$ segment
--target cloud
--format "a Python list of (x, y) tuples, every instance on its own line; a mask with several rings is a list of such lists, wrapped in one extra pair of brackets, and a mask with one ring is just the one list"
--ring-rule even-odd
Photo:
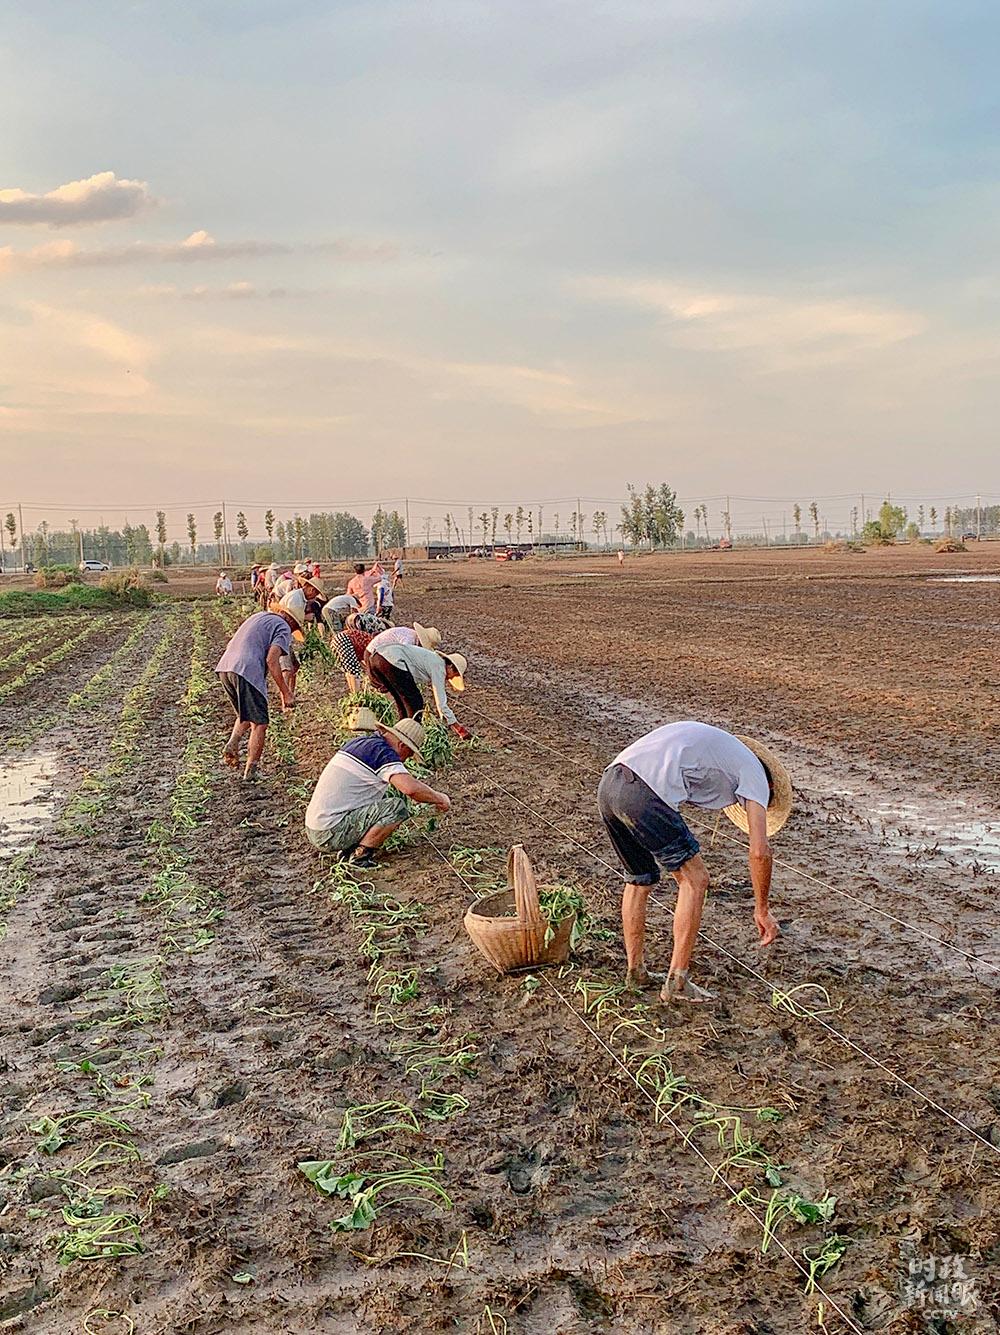
[(54, 241), (21, 251), (9, 246), (0, 247), (0, 274), (52, 269), (119, 267), (145, 263), (192, 263), (289, 255), (295, 252), (330, 255), (346, 260), (379, 262), (395, 258), (398, 252), (396, 247), (388, 243), (367, 244), (345, 239), (295, 246), (281, 242), (252, 240), (219, 242), (205, 230), (197, 230), (178, 243), (135, 242), (120, 246), (83, 248), (71, 241)]
[(279, 300), (308, 295), (305, 291), (283, 287), (262, 288), (246, 280), (241, 280), (218, 287), (200, 285), (190, 288), (183, 288), (174, 283), (156, 284), (145, 284), (135, 289), (134, 294), (140, 298), (167, 299), (178, 299), (190, 301), (234, 300), (238, 301)]
[(670, 343), (698, 351), (748, 353), (769, 362), (771, 369), (785, 369), (794, 366), (840, 362), (871, 351), (883, 349), (920, 335), (928, 328), (922, 313), (863, 299), (800, 299), (768, 293), (731, 292), (691, 287), (669, 281), (597, 277), (574, 280), (573, 289), (586, 299), (647, 310), (656, 314)]
[(115, 172), (108, 171), (62, 185), (45, 194), (34, 194), (18, 188), (0, 190), (0, 223), (38, 225), (57, 227), (117, 220), (131, 217), (156, 203), (146, 182), (115, 177)]
[(23, 307), (39, 325), (70, 343), (97, 353), (105, 360), (130, 369), (148, 366), (153, 354), (152, 344), (106, 319), (90, 313), (53, 307), (37, 302), (26, 302)]

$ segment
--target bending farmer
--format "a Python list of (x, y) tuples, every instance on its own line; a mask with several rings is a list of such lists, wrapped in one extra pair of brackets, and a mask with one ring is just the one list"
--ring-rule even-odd
[(651, 887), (659, 882), (661, 866), (672, 874), (679, 888), (673, 926), (673, 952), (661, 999), (709, 1000), (711, 995), (689, 981), (688, 972), (710, 879), (698, 843), (678, 811), (684, 801), (704, 810), (722, 811), (749, 836), (749, 865), (755, 899), (754, 918), (762, 945), (770, 945), (781, 932), (769, 908), (772, 861), (769, 838), (783, 826), (791, 810), (791, 783), (786, 770), (772, 753), (757, 743), (696, 721), (668, 724), (647, 734), (622, 751), (603, 773), (598, 790), (598, 807), (610, 839), (626, 871), (622, 916), (629, 985), (640, 988), (662, 980), (647, 972), (644, 960), (646, 909)]
[(269, 719), (267, 691), (267, 675), (271, 677), (278, 690), (285, 711), (294, 705), (294, 695), (287, 683), (281, 667), (282, 656), (290, 657), (292, 637), (303, 640), (302, 623), (296, 610), (275, 606), (273, 610), (255, 613), (240, 625), (230, 640), (215, 669), (236, 713), (236, 722), (223, 754), (224, 763), (235, 768), (239, 765), (240, 741), (249, 732), (244, 780), (253, 781), (257, 776), (257, 769), (264, 746)]
[(305, 815), (306, 833), (312, 845), (325, 852), (354, 850), (350, 862), (364, 867), (373, 863), (376, 851), (408, 817), (407, 799), (429, 804), (445, 814), (450, 808), (450, 799), (410, 774), (403, 762), (412, 755), (420, 759), (420, 748), (424, 740), (423, 728), (413, 719), (404, 719), (392, 726), (379, 727), (378, 731), (345, 744), (328, 762), (316, 785)]
[(418, 717), (424, 708), (423, 688), (429, 685), (440, 720), (463, 740), (470, 735), (458, 721), (448, 702), (446, 686), (457, 692), (464, 691), (468, 663), (465, 655), (426, 648), (421, 644), (395, 644), (386, 645), (368, 655), (366, 663), (369, 677), (375, 689), (391, 697), (400, 717)]

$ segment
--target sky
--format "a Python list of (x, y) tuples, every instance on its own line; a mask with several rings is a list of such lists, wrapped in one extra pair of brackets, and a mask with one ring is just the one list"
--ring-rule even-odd
[(937, 501), (998, 494), (996, 432), (1000, 413), (998, 49), (1000, 12), (991, 0), (618, 0), (502, 0), (323, 0), (35, 0), (8, 8), (0, 37), (0, 502), (86, 515), (166, 506), (181, 535), (184, 509), (295, 504), (301, 510), (413, 500), (414, 516), (487, 503), (612, 503), (629, 483), (668, 481), (686, 504), (735, 496), (734, 510), (776, 516), (815, 498), (838, 521), (861, 492)]

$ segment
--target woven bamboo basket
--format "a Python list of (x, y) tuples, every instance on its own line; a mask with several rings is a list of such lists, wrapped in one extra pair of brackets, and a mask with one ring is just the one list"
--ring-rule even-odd
[[(479, 898), (471, 904), (464, 918), (464, 925), (473, 943), (484, 957), (502, 974), (564, 963), (569, 955), (571, 935), (576, 916), (572, 915), (555, 926), (553, 938), (546, 945), (545, 938), (549, 925), (540, 910), (537, 887), (530, 861), (522, 845), (511, 847), (508, 857), (508, 889)], [(510, 916), (511, 909), (516, 910), (516, 916)]]

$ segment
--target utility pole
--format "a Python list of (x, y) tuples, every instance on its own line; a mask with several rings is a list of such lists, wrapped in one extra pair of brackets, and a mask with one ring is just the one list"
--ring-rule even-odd
[(766, 518), (762, 517), (762, 521), (765, 539), (765, 546), (768, 547), (770, 546), (767, 522)]
[(223, 546), (223, 564), (227, 565), (231, 564), (230, 556), (226, 509), (226, 502), (222, 500), (221, 505), (223, 520), (223, 536), (222, 540)]
[(18, 501), (18, 513), (22, 566), (22, 574), (26, 568), (25, 544), (23, 522), (22, 505)]
[[(404, 545), (404, 553), (400, 553), (405, 555), (405, 545), (409, 543), (410, 539), (410, 524), (409, 501), (406, 497), (404, 501), (405, 513), (405, 536), (406, 542)], [(429, 533), (428, 535), (428, 546), (429, 544)]]
[(860, 515), (862, 531), (867, 521), (865, 510), (865, 498), (863, 492), (860, 498), (861, 504)]
[(576, 512), (577, 516), (575, 526), (577, 537), (577, 547), (581, 549), (583, 545), (582, 540), (581, 507), (581, 502), (578, 496), (576, 503)]
[(976, 499), (977, 511), (977, 540), (981, 539), (981, 496), (977, 495)]

